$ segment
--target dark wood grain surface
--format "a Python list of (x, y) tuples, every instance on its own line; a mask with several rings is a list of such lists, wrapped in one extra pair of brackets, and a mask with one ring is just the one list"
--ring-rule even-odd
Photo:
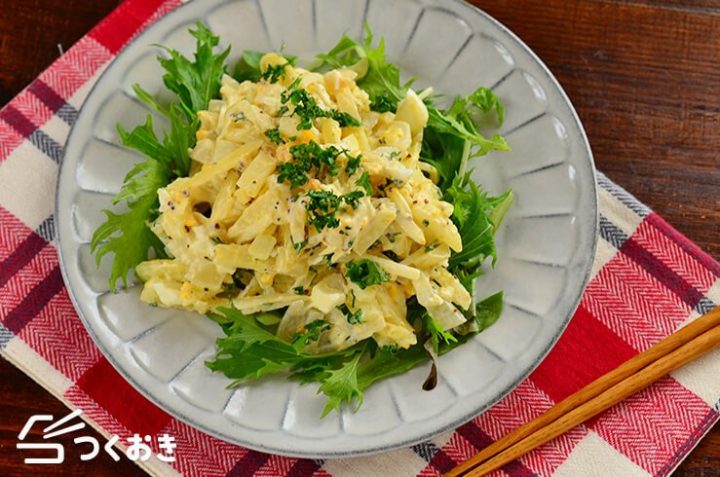
[[(548, 65), (571, 97), (587, 130), (598, 168), (665, 217), (672, 224), (716, 258), (720, 258), (720, 0), (596, 0), (472, 0), (517, 33)], [(0, 0), (0, 105), (4, 104), (56, 58), (59, 47), (67, 49), (118, 4), (119, 0)], [(41, 412), (60, 416), (67, 412), (63, 404), (8, 363), (0, 359), (0, 475), (37, 475), (38, 466), (22, 466), (22, 456), (15, 448), (18, 432), (29, 416)], [(62, 441), (69, 453), (64, 466), (45, 466), (42, 475), (143, 475), (142, 471), (124, 459), (118, 465), (106, 457), (81, 464), (69, 438)], [(675, 475), (689, 477), (720, 476), (720, 429), (714, 429), (682, 465)]]

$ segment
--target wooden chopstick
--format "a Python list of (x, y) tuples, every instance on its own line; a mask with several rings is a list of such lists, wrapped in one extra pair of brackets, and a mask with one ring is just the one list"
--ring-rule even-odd
[(666, 374), (698, 357), (720, 343), (720, 306), (692, 322), (650, 348), (627, 361), (617, 368), (592, 382), (582, 389), (559, 403), (543, 414), (490, 445), (468, 460), (449, 471), (446, 477), (456, 477), (474, 469), (466, 475), (481, 475), (496, 469), (581, 423), (645, 387)]
[(507, 464), (527, 453), (531, 450), (557, 437), (648, 386), (670, 372), (692, 361), (716, 346), (720, 343), (720, 326), (717, 326), (670, 353), (662, 357), (642, 370), (566, 414), (542, 429), (537, 431), (506, 450), (496, 455), (468, 472), (466, 476), (482, 476)]

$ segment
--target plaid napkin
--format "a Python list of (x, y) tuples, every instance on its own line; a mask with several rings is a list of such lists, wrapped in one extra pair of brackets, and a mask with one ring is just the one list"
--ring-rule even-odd
[[(372, 457), (340, 460), (301, 460), (260, 453), (225, 443), (193, 429), (154, 406), (123, 380), (96, 348), (73, 309), (61, 277), (54, 241), (53, 211), (55, 183), (66, 137), (92, 84), (116, 54), (137, 33), (181, 2), (177, 0), (129, 0), (91, 31), (0, 112), (0, 353), (72, 408), (81, 408), (87, 421), (107, 436), (120, 435), (120, 448), (134, 433), (156, 435), (166, 432), (178, 438), (177, 461), (169, 465), (154, 457), (140, 465), (152, 475), (220, 476), (225, 475), (439, 475), (500, 436), (536, 416), (598, 376), (645, 349), (720, 302), (720, 265), (622, 189), (600, 174), (600, 239), (593, 277), (572, 322), (554, 350), (530, 378), (489, 411), (451, 433), (413, 447)], [(654, 384), (648, 389), (506, 467), (496, 475), (524, 476), (669, 475), (720, 417), (720, 349)]]

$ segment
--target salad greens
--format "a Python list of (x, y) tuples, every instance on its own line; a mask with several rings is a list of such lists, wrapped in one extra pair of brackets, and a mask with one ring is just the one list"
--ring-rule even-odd
[(169, 120), (170, 130), (164, 132), (161, 141), (157, 136), (153, 127), (152, 115), (148, 115), (146, 122), (129, 132), (118, 124), (118, 131), (122, 144), (143, 154), (146, 160), (133, 167), (125, 177), (123, 187), (113, 200), (113, 206), (124, 201), (129, 211), (119, 214), (105, 209), (106, 221), (94, 233), (90, 246), (98, 264), (106, 254), (113, 254), (110, 288), (116, 291), (118, 279), (127, 287), (127, 275), (140, 263), (147, 260), (152, 250), (158, 258), (165, 256), (163, 245), (147, 226), (158, 214), (157, 190), (176, 178), (188, 175), (190, 166), (189, 149), (195, 145), (195, 132), (200, 124), (196, 112), (207, 108), (208, 102), (218, 95), (222, 76), (225, 72), (225, 60), (229, 53), (229, 48), (220, 53), (212, 52), (220, 41), (208, 28), (198, 22), (190, 34), (196, 38), (196, 49), (194, 60), (188, 59), (176, 50), (166, 49), (169, 58), (157, 57), (165, 72), (163, 79), (165, 86), (177, 96), (178, 101), (166, 107), (162, 106), (148, 93), (138, 85), (133, 86), (139, 99)]
[[(327, 354), (312, 354), (305, 349), (331, 324), (321, 320), (310, 323), (288, 342), (275, 335), (281, 315), (275, 312), (246, 315), (233, 308), (221, 308), (207, 316), (221, 325), (226, 336), (217, 340), (217, 356), (206, 365), (232, 379), (230, 387), (270, 374), (284, 373), (303, 383), (320, 382), (319, 391), (328, 397), (323, 416), (345, 403), (360, 406), (364, 391), (375, 382), (409, 370), (435, 356), (445, 354), (496, 322), (503, 309), (502, 291), (474, 304), (465, 313), (468, 321), (454, 330), (445, 330), (413, 299), (408, 302), (408, 319), (418, 334), (418, 344), (407, 349), (380, 347), (370, 339), (347, 349)], [(131, 169), (113, 203), (124, 202), (128, 210), (120, 214), (105, 210), (107, 219), (92, 236), (91, 248), (98, 262), (107, 254), (114, 255), (109, 285), (115, 290), (118, 279), (127, 287), (127, 274), (152, 254), (161, 257), (166, 253), (161, 242), (147, 225), (158, 216), (157, 190), (190, 172), (189, 150), (194, 146), (199, 120), (197, 115), (218, 95), (230, 48), (216, 52), (220, 40), (199, 22), (189, 33), (196, 38), (196, 51), (193, 60), (167, 48), (168, 58), (157, 58), (165, 71), (163, 82), (178, 97), (176, 102), (163, 106), (138, 85), (133, 86), (138, 98), (167, 119), (170, 128), (157, 137), (150, 114), (145, 123), (129, 131), (117, 126), (122, 144), (143, 154), (146, 159)], [(475, 281), (489, 257), (494, 265), (496, 258), (494, 235), (513, 200), (511, 191), (493, 197), (473, 182), (468, 165), (471, 158), (510, 148), (499, 134), (487, 139), (478, 130), (472, 118), (484, 114), (502, 125), (505, 114), (501, 100), (489, 89), (482, 87), (467, 96), (454, 98), (449, 108), (438, 107), (430, 90), (420, 92), (429, 114), (420, 159), (436, 168), (442, 198), (454, 206), (453, 220), (461, 235), (463, 250), (450, 256), (450, 270), (472, 294)], [(350, 66), (359, 73), (357, 84), (369, 94), (372, 109), (379, 112), (395, 111), (413, 81), (401, 84), (399, 68), (386, 60), (384, 40), (373, 47), (373, 34), (367, 26), (363, 43), (344, 35), (333, 49), (317, 56), (314, 71)], [(346, 152), (310, 144), (293, 148), (294, 161), (284, 165), (277, 180), (303, 185), (311, 168), (323, 168), (331, 175), (337, 174), (336, 158)], [(320, 191), (309, 197), (315, 228), (336, 226), (333, 212), (342, 201), (351, 206), (364, 193), (371, 194), (372, 188), (366, 172), (357, 182), (358, 193), (332, 197)], [(358, 120), (342, 112), (321, 110), (310, 95), (295, 84), (282, 99), (293, 104), (301, 121), (298, 129), (310, 128), (315, 117), (331, 117), (343, 125), (359, 125)], [(260, 72), (261, 52), (245, 51), (233, 71), (237, 81), (276, 81), (286, 73), (283, 65)], [(388, 275), (375, 261), (361, 260), (345, 265), (347, 278), (363, 288), (387, 281)], [(350, 323), (363, 321), (362, 311), (345, 306), (340, 310)], [(351, 175), (359, 168), (361, 157), (347, 156), (346, 172)], [(284, 142), (277, 129), (266, 133), (275, 144)], [(295, 65), (296, 58), (285, 54), (289, 63)], [(300, 286), (295, 292), (302, 295), (307, 291)]]
[[(234, 380), (230, 385), (239, 385), (250, 379), (278, 373), (289, 373), (290, 377), (303, 383), (320, 382), (320, 389), (328, 398), (323, 416), (345, 403), (361, 406), (363, 393), (369, 386), (378, 381), (407, 371), (429, 360), (422, 343), (405, 350), (388, 347), (380, 348), (371, 341), (364, 342), (352, 348), (328, 354), (311, 354), (304, 351), (305, 345), (318, 335), (318, 328), (329, 323), (319, 320), (309, 324), (305, 334), (298, 337), (291, 343), (282, 340), (273, 333), (272, 326), (264, 326), (259, 317), (246, 315), (234, 308), (223, 308), (208, 316), (222, 326), (226, 336), (217, 340), (218, 353), (215, 359), (206, 364), (212, 370), (221, 372)], [(479, 332), (492, 325), (499, 317), (502, 310), (502, 293), (498, 293), (477, 304), (478, 313), (474, 320)], [(433, 343), (439, 355), (445, 354), (465, 342), (470, 334), (451, 339), (440, 339)]]

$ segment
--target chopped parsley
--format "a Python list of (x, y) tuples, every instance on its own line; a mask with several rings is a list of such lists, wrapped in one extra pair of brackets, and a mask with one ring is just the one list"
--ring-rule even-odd
[(345, 203), (353, 208), (357, 208), (357, 203), (364, 195), (363, 191), (354, 191), (350, 193), (339, 196), (328, 190), (314, 190), (307, 193), (308, 202), (306, 207), (309, 218), (308, 223), (313, 226), (319, 231), (325, 228), (337, 228), (340, 224), (339, 219), (335, 216), (342, 204)]
[(294, 113), (300, 120), (297, 130), (306, 130), (312, 128), (312, 119), (324, 117), (333, 119), (337, 121), (341, 127), (347, 127), (351, 126), (356, 127), (361, 125), (360, 121), (349, 114), (334, 109), (327, 111), (321, 108), (310, 94), (304, 89), (300, 87), (301, 78), (298, 78), (289, 86), (287, 91), (281, 94), (281, 102), (284, 104), (289, 103), (293, 104), (295, 108)]
[(320, 190), (316, 191), (310, 191), (307, 196), (308, 200), (307, 210), (309, 217), (309, 224), (315, 227), (319, 231), (325, 228), (334, 228), (339, 226), (339, 221), (335, 215), (340, 204), (340, 197), (334, 194), (331, 191)]
[[(353, 157), (345, 150), (341, 150), (333, 146), (323, 147), (313, 140), (307, 143), (295, 145), (290, 148), (290, 152), (293, 158), (293, 162), (283, 163), (278, 168), (278, 183), (290, 182), (292, 188), (297, 188), (307, 183), (309, 179), (308, 175), (314, 168), (318, 175), (325, 173), (335, 177), (338, 173), (338, 166), (337, 162), (340, 154), (345, 154), (348, 158), (345, 170), (350, 175), (356, 172), (360, 166), (361, 160), (361, 155)], [(365, 190), (367, 196), (372, 194), (372, 188), (369, 181), (369, 176), (366, 171), (355, 183)], [(275, 137), (279, 138), (279, 134), (271, 130), (266, 133), (271, 139)], [(347, 199), (356, 201), (360, 196), (352, 192)]]
[(338, 307), (343, 314), (346, 318), (348, 323), (353, 324), (359, 324), (363, 322), (363, 313), (362, 309), (357, 310), (356, 312), (352, 312), (346, 304), (343, 304)]
[(269, 130), (265, 132), (266, 138), (267, 136), (269, 140), (275, 144), (279, 145), (284, 143), (284, 142), (280, 134), (279, 128), (275, 128)]
[(369, 175), (367, 171), (366, 170), (356, 182), (356, 185), (363, 188), (368, 196), (372, 195), (372, 184), (371, 186)]
[(278, 168), (278, 183), (289, 181), (292, 188), (300, 187), (308, 182), (308, 174), (314, 167), (319, 173), (326, 171), (329, 175), (333, 176), (337, 175), (337, 159), (341, 151), (333, 146), (324, 148), (314, 141), (307, 142), (309, 143), (295, 145), (290, 148), (290, 152), (293, 158), (292, 162), (281, 164)]
[(380, 284), (388, 281), (389, 277), (383, 268), (374, 261), (367, 259), (363, 259), (356, 261), (347, 263), (346, 268), (346, 277), (359, 286), (364, 289), (370, 286)]
[(302, 130), (310, 129), (312, 126), (312, 119), (320, 117), (326, 117), (326, 112), (318, 106), (316, 102), (305, 89), (299, 87), (301, 78), (297, 78), (290, 86), (287, 92), (282, 93), (280, 101), (284, 104), (289, 102), (295, 106), (294, 114), (300, 119), (297, 129)]
[(289, 63), (285, 63), (283, 64), (273, 65), (269, 65), (261, 75), (260, 74), (261, 79), (267, 80), (271, 83), (275, 83), (285, 76), (286, 71), (285, 71)]
[(281, 183), (286, 181), (290, 182), (292, 188), (296, 188), (306, 184), (308, 180), (307, 173), (311, 168), (305, 168), (303, 164), (299, 164), (291, 162), (279, 164), (277, 182)]
[(355, 191), (351, 192), (342, 196), (343, 200), (354, 209), (358, 207), (358, 202), (361, 198), (365, 196), (364, 191), (360, 190)]
[(341, 151), (333, 146), (322, 148), (315, 140), (310, 142), (293, 146), (290, 148), (290, 152), (296, 162), (303, 164), (303, 167), (313, 166), (320, 172), (324, 167), (329, 175), (333, 176), (337, 175), (337, 167), (336, 160)]
[(359, 127), (361, 124), (359, 120), (355, 118), (351, 115), (347, 113), (338, 111), (333, 109), (329, 111), (329, 117), (333, 119), (338, 122), (340, 127)]
[(361, 164), (362, 155), (355, 156), (351, 156), (346, 150), (344, 152), (347, 158), (346, 169), (345, 169), (348, 175), (353, 175), (359, 168)]
[[(259, 81), (266, 75), (271, 75), (271, 73), (263, 72), (261, 71), (260, 64), (261, 60), (265, 53), (257, 51), (245, 50), (236, 65), (233, 76), (238, 82), (249, 81), (255, 82)], [(297, 60), (297, 57), (290, 55), (283, 55), (287, 62), (285, 65), (280, 65), (284, 68), (288, 64), (294, 66)], [(281, 76), (283, 74), (275, 73)]]

